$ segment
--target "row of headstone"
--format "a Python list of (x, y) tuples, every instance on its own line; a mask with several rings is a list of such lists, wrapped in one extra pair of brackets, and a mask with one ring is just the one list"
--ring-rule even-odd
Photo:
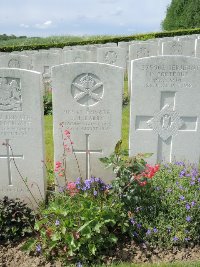
[[(132, 61), (131, 111), (129, 149), (130, 156), (140, 153), (151, 152), (155, 154), (149, 159), (151, 163), (164, 161), (169, 162), (176, 160), (188, 160), (195, 163), (199, 163), (200, 149), (199, 121), (200, 117), (200, 89), (199, 85), (200, 69), (200, 59), (196, 58), (180, 56), (156, 56)], [(62, 135), (59, 128), (62, 121), (63, 128), (70, 132), (73, 143), (71, 147), (71, 154), (67, 154), (67, 175), (68, 181), (73, 180), (80, 176), (87, 180), (90, 176), (100, 177), (106, 180), (114, 179), (111, 169), (105, 169), (98, 159), (107, 156), (113, 152), (115, 145), (121, 138), (123, 80), (124, 69), (104, 63), (70, 63), (52, 67), (54, 144), (54, 152), (55, 162), (63, 160), (63, 148)], [(7, 195), (14, 198), (19, 197), (28, 201), (34, 197), (38, 199), (45, 196), (45, 181), (43, 165), (44, 155), (43, 122), (41, 84), (41, 74), (33, 71), (12, 69), (0, 69), (0, 138), (1, 142), (0, 151), (0, 197)], [(65, 179), (59, 178), (59, 185), (63, 185)], [(29, 193), (26, 186), (26, 181), (33, 194)], [(79, 164), (79, 167), (75, 159), (75, 154)]]

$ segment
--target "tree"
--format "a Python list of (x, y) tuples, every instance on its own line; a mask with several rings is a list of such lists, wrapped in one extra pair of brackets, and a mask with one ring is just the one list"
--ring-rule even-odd
[(172, 0), (170, 5), (167, 8), (166, 16), (162, 23), (162, 29), (165, 30), (174, 30), (192, 28), (200, 28), (200, 0)]

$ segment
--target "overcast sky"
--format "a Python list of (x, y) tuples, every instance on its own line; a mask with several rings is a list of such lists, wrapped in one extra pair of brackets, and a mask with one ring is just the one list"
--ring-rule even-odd
[(136, 33), (154, 32), (160, 30), (160, 24), (165, 16), (167, 5), (170, 5), (171, 0), (0, 0), (0, 33), (20, 35), (35, 36), (66, 35), (78, 35), (121, 34), (128, 35)]

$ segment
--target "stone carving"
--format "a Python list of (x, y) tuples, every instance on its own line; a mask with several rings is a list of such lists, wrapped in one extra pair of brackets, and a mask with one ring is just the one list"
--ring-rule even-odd
[(167, 104), (161, 110), (161, 111), (156, 114), (151, 120), (147, 121), (148, 126), (154, 130), (160, 137), (163, 141), (166, 141), (168, 138), (177, 134), (179, 129), (184, 123), (184, 122), (180, 117), (178, 113), (176, 112)]
[(171, 47), (172, 51), (172, 54), (175, 55), (182, 55), (183, 53), (183, 49), (182, 45), (177, 43), (173, 43)]
[(10, 78), (0, 77), (0, 111), (10, 111), (8, 110), (17, 111), (21, 111), (22, 109), (22, 101), (20, 84), (20, 80), (15, 78)]
[(105, 62), (108, 64), (112, 64), (116, 63), (117, 59), (117, 53), (114, 51), (109, 51), (105, 53)]
[(72, 83), (71, 90), (72, 95), (75, 101), (84, 106), (91, 106), (98, 103), (102, 98), (103, 96), (103, 84), (97, 76), (93, 74), (89, 73), (85, 73), (76, 77)]
[(138, 51), (137, 52), (137, 58), (149, 57), (150, 55), (150, 53), (148, 49), (144, 47), (140, 47)]
[(8, 63), (8, 67), (11, 68), (20, 68), (20, 64), (19, 60), (15, 59), (10, 59)]

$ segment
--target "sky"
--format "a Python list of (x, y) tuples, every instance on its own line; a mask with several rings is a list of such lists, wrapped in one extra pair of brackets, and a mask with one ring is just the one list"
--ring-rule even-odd
[(17, 36), (45, 36), (74, 35), (78, 36), (89, 35), (129, 35), (139, 33), (146, 33), (160, 31), (161, 29), (161, 22), (165, 16), (167, 7), (171, 2), (171, 0), (0, 0), (0, 34), (13, 34)]

